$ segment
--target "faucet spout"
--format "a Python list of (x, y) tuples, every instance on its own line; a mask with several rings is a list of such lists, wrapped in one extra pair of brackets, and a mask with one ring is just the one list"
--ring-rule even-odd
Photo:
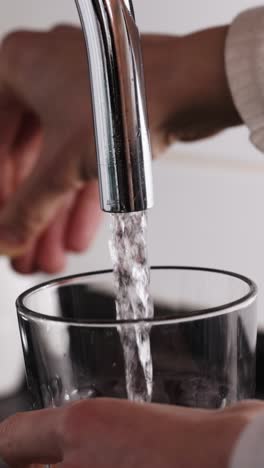
[(104, 211), (114, 213), (142, 211), (151, 207), (153, 203), (151, 149), (148, 129), (142, 55), (141, 50), (140, 36), (136, 25), (132, 2), (128, 0), (75, 0), (78, 10), (86, 42), (89, 61), (95, 132), (96, 140), (101, 206)]

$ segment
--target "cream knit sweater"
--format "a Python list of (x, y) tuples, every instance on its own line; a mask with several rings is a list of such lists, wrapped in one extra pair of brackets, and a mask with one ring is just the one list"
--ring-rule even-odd
[(249, 10), (238, 16), (230, 27), (226, 45), (226, 69), (230, 87), (236, 106), (242, 118), (250, 130), (250, 137), (253, 144), (264, 152), (264, 7)]
[[(247, 125), (250, 131), (250, 139), (254, 145), (264, 152), (264, 7), (249, 10), (238, 16), (230, 27), (226, 45), (226, 67), (229, 84), (234, 101), (239, 112), (242, 118)], [(230, 464), (230, 468), (264, 468), (264, 414), (256, 418), (256, 420), (247, 427), (241, 436), (234, 450)]]

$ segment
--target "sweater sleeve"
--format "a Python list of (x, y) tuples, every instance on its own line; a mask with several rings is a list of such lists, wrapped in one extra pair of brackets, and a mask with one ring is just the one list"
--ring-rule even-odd
[(252, 423), (250, 423), (242, 433), (235, 447), (231, 460), (230, 464), (230, 468), (263, 468), (264, 464), (264, 418), (263, 413), (255, 419)]
[[(227, 76), (231, 92), (237, 109), (249, 129), (251, 142), (264, 153), (264, 7), (258, 8), (246, 11), (238, 16), (230, 27), (227, 38), (225, 55)], [(264, 418), (263, 414), (258, 417), (250, 424), (246, 428), (241, 435), (234, 449), (230, 463), (230, 468), (264, 468)]]
[(238, 16), (230, 27), (227, 38), (225, 55), (227, 76), (232, 95), (237, 109), (250, 131), (250, 138), (253, 144), (264, 153), (264, 7), (255, 8), (244, 12)]

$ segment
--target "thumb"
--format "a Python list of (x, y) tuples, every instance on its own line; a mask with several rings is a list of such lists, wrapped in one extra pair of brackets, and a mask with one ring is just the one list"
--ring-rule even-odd
[(28, 177), (8, 201), (0, 213), (0, 254), (12, 257), (16, 257), (24, 253), (33, 240), (45, 229), (63, 204), (67, 194), (82, 187), (84, 183), (81, 178), (80, 158), (75, 158), (70, 148), (64, 152), (52, 158), (41, 158), (40, 164), (36, 166)]
[(0, 452), (1, 458), (7, 462), (9, 466), (27, 466), (32, 463), (56, 463), (61, 461), (63, 456), (62, 451), (62, 438), (60, 429), (62, 425), (62, 412), (58, 409), (47, 409), (49, 410), (36, 411), (17, 414), (11, 417), (0, 424)]

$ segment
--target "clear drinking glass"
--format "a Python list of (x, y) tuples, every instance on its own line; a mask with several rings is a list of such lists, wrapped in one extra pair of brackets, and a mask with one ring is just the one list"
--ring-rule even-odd
[[(222, 408), (244, 398), (254, 397), (255, 388), (255, 355), (257, 328), (256, 302), (257, 288), (252, 281), (240, 275), (219, 270), (183, 267), (155, 267), (151, 273), (151, 289), (155, 307), (155, 318), (148, 322), (154, 375), (153, 402), (204, 408)], [(31, 289), (20, 296), (17, 301), (17, 307), (29, 389), (32, 395), (33, 408), (57, 407), (74, 400), (99, 397), (127, 398), (124, 358), (120, 337), (120, 329), (135, 327), (135, 322), (118, 322), (116, 318), (114, 278), (111, 271), (103, 271), (70, 277), (53, 281)]]

